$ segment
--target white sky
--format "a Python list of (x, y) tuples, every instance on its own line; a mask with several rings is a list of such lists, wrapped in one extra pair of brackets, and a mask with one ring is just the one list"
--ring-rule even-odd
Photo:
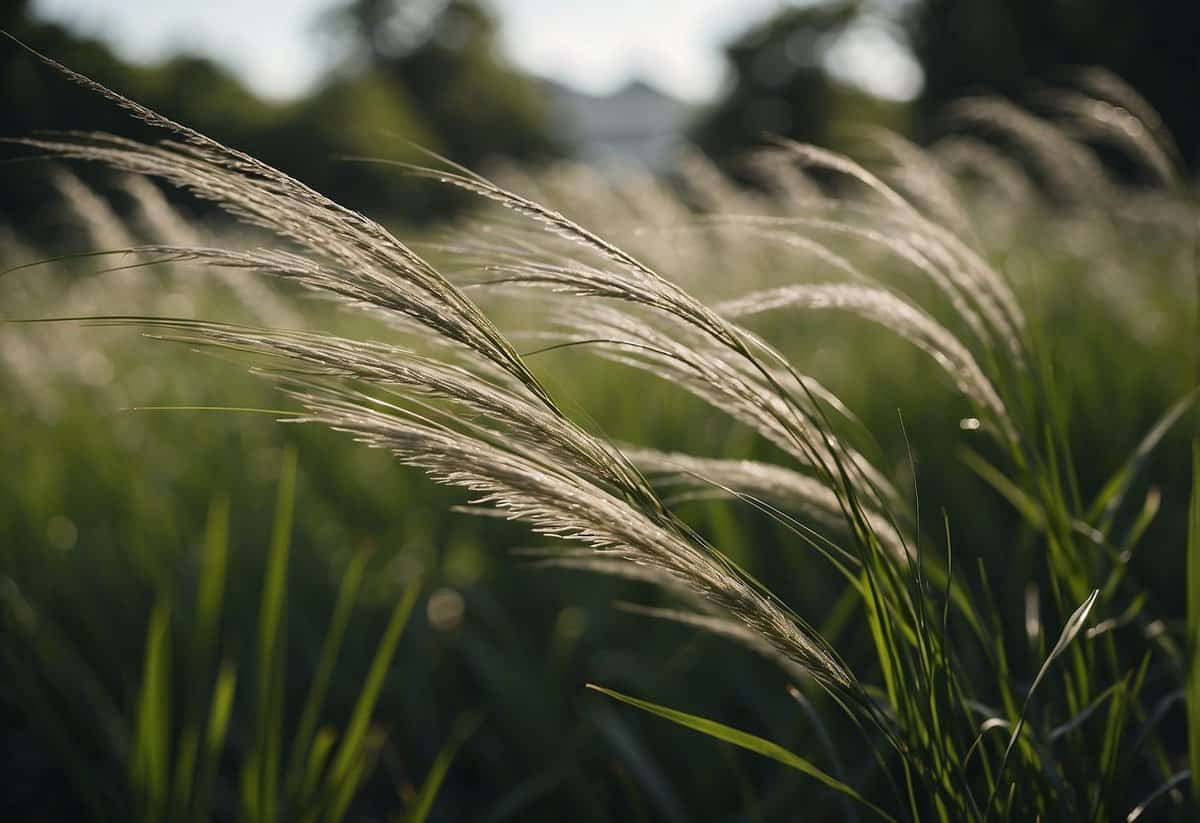
[[(678, 96), (695, 101), (711, 98), (721, 85), (724, 69), (721, 46), (744, 28), (786, 4), (781, 0), (489, 0), (488, 5), (500, 15), (505, 49), (510, 59), (525, 69), (592, 92), (611, 91), (637, 75)], [(339, 0), (34, 0), (33, 7), (40, 16), (69, 23), (79, 30), (109, 40), (126, 58), (147, 62), (181, 50), (205, 53), (233, 68), (256, 92), (281, 99), (304, 93), (333, 59), (314, 30), (314, 20)], [(832, 67), (839, 74), (887, 97), (912, 97), (920, 86), (920, 69), (884, 35), (865, 33), (834, 52)]]

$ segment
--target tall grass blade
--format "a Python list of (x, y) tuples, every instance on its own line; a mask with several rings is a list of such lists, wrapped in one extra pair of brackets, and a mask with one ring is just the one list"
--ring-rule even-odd
[(276, 511), (260, 603), (259, 632), (257, 653), (256, 730), (254, 745), (244, 774), (243, 793), (243, 814), (250, 819), (271, 823), (277, 816), (278, 779), (282, 729), (286, 659), (284, 615), (296, 476), (296, 452), (288, 449), (281, 468)]
[(196, 778), (196, 762), (200, 745), (203, 704), (207, 696), (209, 672), (212, 667), (212, 657), (218, 641), (221, 607), (224, 589), (228, 556), (229, 502), (226, 496), (213, 501), (210, 509), (202, 553), (200, 586), (196, 603), (196, 634), (191, 652), (191, 673), (184, 710), (187, 714), (175, 761), (175, 778), (173, 804), (176, 815), (183, 816), (192, 802)]
[(479, 727), (481, 720), (477, 715), (460, 719), (450, 737), (439, 752), (413, 802), (412, 807), (404, 819), (404, 823), (425, 823), (452, 763), (462, 745)]
[(1090, 612), (1099, 597), (1100, 590), (1096, 588), (1068, 619), (1060, 636), (1043, 663), (1028, 690), (1016, 725), (1009, 740), (996, 775), (991, 794), (985, 810), (990, 813), (1000, 781), (1012, 751), (1020, 737), (1024, 724), (1030, 700), (1053, 663), (1067, 649), (1083, 628)]
[(313, 740), (354, 604), (358, 594), (368, 558), (367, 552), (361, 550), (351, 561), (341, 581), (331, 621), (321, 648), (318, 664), (309, 688), (293, 739), (291, 755), (287, 765), (285, 794), (295, 802), (303, 803), (303, 797), (296, 797), (296, 791), (303, 785), (306, 765), (305, 757)]
[(588, 688), (620, 701), (711, 737), (772, 759), (813, 778), (830, 788), (859, 802), (883, 819), (895, 822), (895, 818), (865, 798), (854, 789), (831, 776), (807, 760), (775, 743), (715, 721), (626, 695), (610, 689), (589, 683)]
[(1170, 430), (1195, 404), (1200, 392), (1199, 388), (1193, 390), (1175, 403), (1160, 417), (1134, 449), (1125, 463), (1108, 481), (1097, 496), (1090, 509), (1088, 520), (1095, 523), (1102, 515), (1105, 523), (1110, 522), (1125, 498), (1133, 481), (1151, 454)]
[(1044, 509), (1028, 492), (972, 449), (963, 446), (959, 452), (962, 462), (997, 492), (1006, 499), (1030, 526), (1039, 531), (1046, 527), (1046, 515)]

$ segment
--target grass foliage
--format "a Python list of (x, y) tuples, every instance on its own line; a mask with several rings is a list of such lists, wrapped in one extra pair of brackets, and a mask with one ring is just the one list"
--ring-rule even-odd
[[(792, 695), (753, 720), (762, 735), (691, 712), (686, 689), (669, 709), (645, 685), (596, 678), (595, 691), (617, 702), (593, 711), (635, 776), (628, 807), (681, 818), (681, 802), (616, 708), (633, 707), (790, 768), (832, 817), (920, 821), (1187, 819), (1192, 806), (1182, 788), (1200, 758), (1196, 669), (1198, 510), (1193, 492), (1184, 557), (1160, 544), (1149, 564), (1170, 577), (1186, 569), (1186, 616), (1143, 579), (1134, 562), (1154, 528), (1167, 487), (1146, 481), (1164, 443), (1177, 441), (1195, 402), (1186, 371), (1155, 384), (1135, 355), (1114, 376), (1101, 359), (1114, 346), (1179, 349), (1196, 223), (1194, 193), (1179, 173), (1178, 152), (1137, 96), (1114, 79), (1046, 96), (1038, 115), (997, 100), (966, 100), (951, 113), (964, 129), (924, 149), (885, 132), (862, 136), (869, 166), (823, 149), (781, 141), (750, 161), (765, 177), (760, 191), (739, 190), (695, 156), (684, 163), (681, 194), (637, 177), (620, 188), (577, 170), (497, 181), (434, 157), (435, 168), (402, 168), (478, 195), (484, 206), (420, 252), (383, 226), (276, 170), (60, 67), (70, 77), (166, 133), (157, 145), (96, 133), (29, 137), (17, 142), (44, 155), (168, 184), (223, 209), (256, 233), (250, 245), (187, 242), (178, 228), (157, 243), (131, 242), (83, 196), (71, 196), (119, 275), (137, 278), (219, 272), (245, 322), (181, 318), (161, 312), (79, 313), (86, 327), (121, 326), (249, 364), (288, 398), (280, 419), (339, 431), (467, 494), (486, 538), (515, 521), (544, 538), (529, 554), (537, 565), (616, 577), (644, 600), (624, 610), (736, 644), (772, 665), (776, 693)], [(253, 692), (239, 767), (238, 817), (255, 820), (343, 818), (383, 744), (370, 719), (387, 677), (417, 590), (410, 584), (390, 614), (345, 728), (333, 736), (318, 725), (366, 560), (347, 564), (298, 720), (284, 721), (292, 469), (285, 466), (258, 608), (252, 675), (228, 661), (216, 637), (227, 558), (224, 505), (214, 506), (189, 637), (168, 599), (151, 611), (130, 758), (131, 793), (143, 818), (206, 812), (234, 700)], [(653, 421), (634, 431), (590, 405), (613, 393), (635, 419), (653, 417), (661, 381), (688, 422), (657, 441)], [(412, 797), (412, 819), (422, 817), (474, 721), (462, 721), (431, 765), (429, 783)], [(904, 364), (923, 415), (896, 417), (885, 374), (869, 358)], [(991, 535), (984, 505), (958, 507), (954, 485), (972, 475), (1011, 509)], [(1124, 399), (1108, 392), (1119, 377), (1148, 404), (1131, 417), (1152, 424), (1096, 448), (1116, 427)], [(490, 808), (495, 820), (536, 803), (550, 770)], [(770, 533), (806, 596), (750, 545)], [(860, 361), (818, 378), (804, 367), (835, 356), (841, 339)], [(923, 475), (954, 464), (945, 500), (923, 494)], [(745, 791), (742, 814), (785, 814), (796, 794), (765, 806)], [(343, 311), (302, 314), (298, 294), (317, 295)], [(193, 660), (180, 706), (170, 657)], [(1062, 334), (1085, 311), (1098, 317), (1077, 340)], [(1027, 275), (1034, 263), (1067, 281), (1049, 284)], [(744, 442), (746, 457), (723, 456), (725, 442)], [(788, 746), (779, 741), (795, 721), (805, 725)], [(718, 671), (740, 656), (719, 646)], [(1188, 716), (1187, 734), (1169, 728), (1179, 713)], [(1100, 160), (1115, 149), (1117, 177)], [(516, 678), (514, 659), (496, 677)]]

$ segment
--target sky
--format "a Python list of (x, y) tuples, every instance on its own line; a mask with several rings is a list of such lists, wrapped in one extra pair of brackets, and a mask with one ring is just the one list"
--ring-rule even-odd
[[(525, 70), (556, 79), (588, 93), (608, 93), (637, 77), (666, 91), (696, 103), (716, 96), (726, 75), (721, 46), (741, 31), (786, 4), (781, 0), (488, 0), (501, 21), (502, 45), (509, 59)], [(37, 15), (69, 24), (81, 32), (102, 37), (131, 61), (150, 62), (179, 51), (201, 52), (231, 67), (256, 92), (275, 99), (295, 97), (310, 89), (335, 58), (329, 42), (317, 35), (315, 21), (339, 0), (33, 0)], [(920, 88), (920, 71), (912, 59), (879, 28), (865, 27), (839, 45), (830, 56), (833, 72), (885, 97), (907, 99)]]

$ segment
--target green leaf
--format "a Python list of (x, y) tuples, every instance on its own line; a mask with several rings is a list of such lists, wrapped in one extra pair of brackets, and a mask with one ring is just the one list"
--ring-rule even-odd
[(277, 817), (278, 783), (282, 727), (286, 657), (284, 618), (289, 551), (292, 525), (297, 461), (295, 450), (289, 449), (285, 453), (281, 470), (276, 511), (260, 605), (257, 667), (256, 735), (243, 775), (243, 816), (253, 820), (270, 823)]
[[(1186, 634), (1187, 673), (1186, 682), (1186, 701), (1188, 724), (1188, 741), (1189, 763), (1191, 774), (1200, 776), (1200, 436), (1192, 440), (1192, 487), (1188, 513), (1186, 576), (1187, 583)], [(1191, 784), (1193, 801), (1200, 802), (1200, 781), (1193, 780)]]
[(424, 823), (435, 801), (447, 773), (460, 747), (479, 727), (482, 719), (477, 716), (467, 716), (459, 720), (447, 741), (437, 755), (416, 797), (410, 810), (404, 819), (406, 823)]
[(1119, 470), (1110, 478), (1097, 496), (1088, 513), (1088, 522), (1096, 523), (1100, 520), (1107, 524), (1117, 512), (1135, 478), (1153, 451), (1171, 429), (1195, 403), (1200, 394), (1200, 389), (1194, 389), (1169, 408), (1142, 439)]
[(197, 633), (201, 657), (198, 665), (209, 666), (207, 656), (216, 645), (228, 561), (229, 501), (226, 496), (215, 499), (210, 508), (203, 551), (200, 585), (196, 603)]
[(366, 679), (358, 697), (337, 753), (329, 769), (329, 785), (333, 791), (335, 808), (344, 807), (363, 776), (363, 764), (369, 761), (368, 740), (369, 723), (401, 635), (419, 595), (421, 582), (418, 578), (409, 583), (400, 600), (394, 608), (388, 624), (380, 641)]
[(1018, 719), (1004, 753), (985, 809), (990, 810), (1002, 775), (1012, 750), (1019, 739), (1024, 726), (1025, 718), (1031, 698), (1053, 663), (1070, 645), (1082, 629), (1101, 592), (1096, 588), (1068, 619), (1058, 640), (1045, 659), (1027, 693)]
[(895, 821), (895, 818), (865, 798), (851, 787), (834, 778), (807, 760), (775, 743), (746, 732), (725, 725), (713, 720), (690, 714), (636, 698), (593, 684), (587, 684), (587, 688), (594, 690), (612, 698), (661, 717), (680, 725), (769, 758), (812, 777), (828, 787), (857, 801), (886, 820)]
[(134, 752), (131, 776), (142, 820), (149, 821), (165, 819), (170, 765), (170, 670), (171, 666), (170, 607), (164, 602), (158, 602), (152, 613), (147, 633), (141, 690), (138, 701)]
[(962, 461), (983, 480), (1010, 503), (1022, 516), (1030, 526), (1040, 531), (1045, 527), (1046, 516), (1042, 506), (1002, 472), (973, 450), (964, 447), (959, 450)]
[(340, 823), (346, 814), (359, 787), (374, 768), (378, 756), (387, 737), (381, 729), (369, 728), (365, 734), (362, 742), (354, 751), (353, 759), (349, 763), (341, 783), (336, 788), (332, 803), (327, 812), (321, 819), (330, 823)]
[(195, 799), (193, 819), (197, 821), (208, 821), (212, 787), (219, 767), (220, 758), (228, 730), (236, 688), (236, 666), (227, 660), (221, 664), (215, 681), (205, 734), (203, 755), (199, 765), (199, 774), (194, 795)]
[(293, 796), (304, 782), (306, 766), (306, 752), (313, 739), (346, 631), (353, 606), (358, 594), (368, 558), (367, 551), (361, 551), (351, 560), (339, 585), (337, 598), (329, 627), (322, 645), (319, 659), (296, 730), (287, 771), (287, 793), (292, 804), (304, 805), (304, 796)]
[(193, 801), (197, 771), (196, 766), (201, 734), (202, 713), (207, 695), (212, 658), (218, 642), (221, 607), (227, 570), (229, 505), (228, 498), (223, 496), (215, 499), (210, 506), (202, 555), (200, 585), (196, 603), (196, 628), (190, 663), (190, 682), (186, 684), (187, 691), (186, 716), (176, 757), (173, 807), (177, 816), (182, 817)]

